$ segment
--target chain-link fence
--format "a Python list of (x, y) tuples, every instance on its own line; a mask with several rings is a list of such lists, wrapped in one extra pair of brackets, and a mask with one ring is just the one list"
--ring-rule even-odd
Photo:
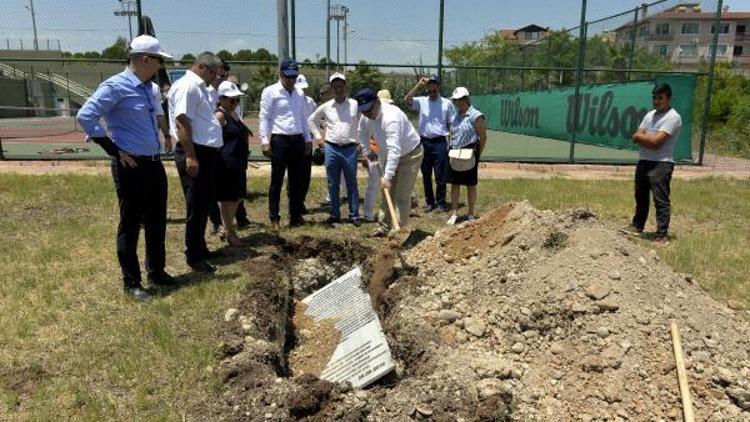
[[(363, 85), (390, 89), (396, 104), (406, 109), (403, 98), (422, 75), (441, 74), (443, 95), (448, 96), (455, 86), (466, 86), (487, 114), (491, 131), (486, 160), (577, 162), (633, 162), (638, 153), (621, 139), (627, 138), (635, 117), (650, 107), (650, 86), (667, 77), (695, 78), (692, 82), (676, 82), (685, 92), (677, 92), (683, 117), (688, 123), (686, 162), (703, 162), (706, 144), (714, 59), (730, 64), (738, 74), (750, 64), (750, 43), (743, 51), (745, 20), (726, 11), (720, 17), (721, 3), (686, 4), (673, 0), (663, 0), (645, 4), (562, 2), (550, 5), (529, 5), (527, 12), (507, 13), (490, 0), (433, 0), (422, 2), (303, 1), (287, 0), (289, 54), (301, 63), (310, 84), (308, 94), (317, 99), (319, 88), (333, 71), (346, 72), (352, 93)], [(2, 22), (0, 40), (24, 40), (24, 49), (0, 45), (0, 85), (10, 94), (0, 101), (0, 137), (4, 159), (102, 157), (97, 148), (83, 142), (84, 137), (72, 116), (100, 82), (123, 69), (128, 40), (138, 32), (138, 5), (149, 16), (164, 47), (177, 58), (166, 66), (170, 75), (177, 78), (199, 52), (212, 51), (228, 62), (247, 95), (242, 105), (248, 124), (255, 128), (260, 90), (277, 79), (276, 64), (282, 43), (277, 30), (281, 2), (266, 1), (251, 3), (234, 0), (210, 7), (145, 0), (112, 2), (111, 7), (96, 10), (55, 3), (36, 4), (35, 28), (41, 38), (27, 45), (29, 27)], [(502, 123), (517, 120), (519, 113), (533, 116), (546, 130)], [(604, 111), (600, 105), (607, 94), (627, 99)], [(558, 116), (538, 114), (555, 102)], [(610, 129), (620, 137), (616, 141), (601, 135)], [(15, 12), (9, 14), (12, 22), (28, 19)], [(629, 106), (638, 110), (631, 116), (622, 114)], [(55, 40), (47, 47), (45, 39)]]

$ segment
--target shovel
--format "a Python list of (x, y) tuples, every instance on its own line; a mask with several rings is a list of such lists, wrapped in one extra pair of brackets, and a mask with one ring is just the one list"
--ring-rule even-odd
[[(389, 190), (383, 186), (382, 187), (393, 225), (394, 230), (399, 231), (400, 229), (400, 223)], [(370, 152), (367, 157), (369, 165), (377, 164), (382, 178), (383, 173), (384, 175), (383, 169), (377, 156), (374, 152)]]

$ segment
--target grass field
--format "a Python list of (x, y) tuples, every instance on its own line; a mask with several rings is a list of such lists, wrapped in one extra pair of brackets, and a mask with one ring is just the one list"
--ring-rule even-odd
[[(0, 369), (0, 420), (183, 420), (215, 400), (221, 384), (210, 369), (215, 364), (216, 326), (247, 283), (268, 283), (274, 280), (256, 280), (243, 270), (241, 252), (224, 261), (217, 275), (203, 279), (187, 276), (182, 253), (183, 202), (176, 177), (170, 177), (167, 270), (192, 282), (177, 290), (167, 292), (148, 304), (137, 303), (123, 296), (114, 248), (117, 206), (111, 180), (103, 176), (27, 176), (0, 174)], [(673, 184), (675, 241), (658, 252), (662, 259), (682, 272), (690, 273), (715, 297), (721, 300), (732, 299), (750, 304), (750, 202), (748, 181), (705, 179), (693, 181), (675, 180)], [(481, 181), (479, 201), (480, 213), (507, 201), (527, 199), (537, 207), (558, 210), (587, 207), (615, 226), (623, 226), (632, 212), (631, 183), (616, 181), (549, 180)], [(283, 236), (307, 234), (342, 238), (363, 237), (372, 226), (357, 228), (348, 225), (332, 230), (318, 224), (299, 229), (281, 231)], [(249, 189), (255, 198), (248, 207), (251, 220), (266, 223), (265, 179), (251, 177)], [(445, 214), (416, 218), (416, 226), (430, 232), (444, 226)], [(323, 196), (321, 179), (315, 179), (309, 199), (314, 202)], [(257, 228), (241, 232), (252, 240), (263, 236)], [(219, 247), (218, 239), (211, 237), (210, 247)], [(325, 216), (322, 212), (313, 217), (322, 220)]]

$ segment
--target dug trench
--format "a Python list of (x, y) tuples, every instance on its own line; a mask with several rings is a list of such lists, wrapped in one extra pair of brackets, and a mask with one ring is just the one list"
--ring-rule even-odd
[[(704, 293), (691, 276), (677, 273), (660, 261), (655, 251), (613, 229), (585, 209), (559, 213), (536, 210), (525, 202), (492, 209), (479, 219), (423, 237), (423, 242), (384, 243), (375, 248), (353, 241), (343, 242), (309, 238), (283, 242), (270, 254), (259, 256), (244, 264), (254, 279), (234, 308), (226, 311), (221, 321), (218, 374), (223, 383), (216, 407), (203, 420), (303, 420), (568, 421), (681, 420), (681, 407), (668, 324), (674, 319), (680, 325), (697, 417), (710, 421), (750, 421), (750, 329), (746, 321)], [(311, 324), (299, 315), (305, 312), (296, 302), (355, 266), (360, 265), (397, 366), (393, 372), (362, 391), (323, 381), (311, 374), (320, 369), (338, 338), (331, 324)]]

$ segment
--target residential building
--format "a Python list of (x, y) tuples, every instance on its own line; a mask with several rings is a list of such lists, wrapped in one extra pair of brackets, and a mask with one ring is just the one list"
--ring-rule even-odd
[(517, 29), (502, 29), (498, 31), (503, 38), (509, 41), (513, 41), (521, 45), (525, 45), (538, 42), (546, 36), (549, 30), (550, 29), (533, 24)]
[[(649, 15), (645, 6), (640, 9), (638, 21), (635, 31), (636, 46), (647, 50), (670, 60), (677, 69), (696, 69), (703, 63), (710, 59), (710, 49), (715, 31), (718, 31), (717, 61), (732, 62), (745, 73), (750, 73), (750, 37), (747, 32), (750, 27), (750, 12), (730, 12), (727, 6), (722, 11), (720, 25), (716, 25), (716, 12), (702, 10), (699, 3), (682, 3), (656, 14)], [(621, 46), (630, 45), (633, 38), (633, 23), (631, 22), (616, 29), (615, 43)]]

